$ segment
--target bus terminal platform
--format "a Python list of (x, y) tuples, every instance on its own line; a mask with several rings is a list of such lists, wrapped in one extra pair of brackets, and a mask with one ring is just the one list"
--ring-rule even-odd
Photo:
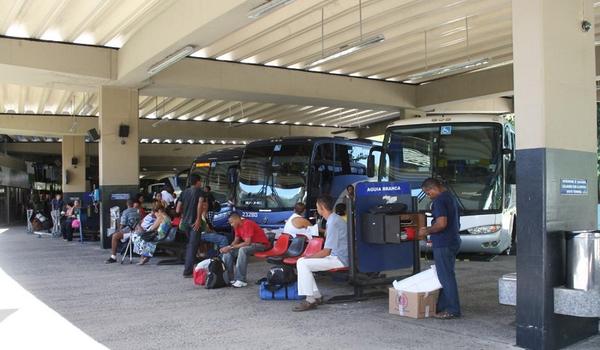
[[(265, 349), (289, 349), (306, 348), (329, 349), (405, 349), (416, 348), (447, 349), (512, 349), (514, 341), (515, 308), (498, 304), (497, 278), (515, 270), (515, 256), (498, 256), (490, 262), (476, 261), (457, 261), (456, 268), (464, 317), (455, 320), (411, 319), (389, 314), (387, 298), (345, 304), (323, 305), (314, 311), (299, 314), (291, 312), (292, 301), (261, 301), (258, 297), (258, 286), (252, 284), (242, 289), (227, 288), (207, 290), (182, 277), (182, 266), (155, 266), (160, 257), (155, 257), (147, 266), (104, 264), (107, 253), (97, 242), (70, 242), (27, 234), (23, 226), (0, 230), (0, 349), (27, 349), (43, 344), (45, 348), (178, 349), (222, 348)], [(351, 288), (346, 283), (334, 281), (328, 276), (320, 276), (319, 281), (326, 296), (351, 293)], [(250, 282), (265, 276), (269, 266), (265, 262), (253, 260), (248, 267)], [(600, 335), (574, 345), (572, 349), (600, 349)], [(421, 265), (425, 268), (431, 264), (423, 259)]]

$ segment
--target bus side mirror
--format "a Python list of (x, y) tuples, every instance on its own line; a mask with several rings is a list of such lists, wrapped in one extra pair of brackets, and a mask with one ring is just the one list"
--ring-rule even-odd
[(511, 160), (514, 159), (514, 151), (512, 149), (508, 148), (503, 148), (502, 151), (503, 155), (509, 155)]
[(370, 177), (374, 177), (375, 175), (375, 156), (371, 154), (371, 155), (368, 156), (367, 161), (367, 176)]
[(506, 177), (506, 181), (507, 183), (512, 185), (516, 184), (516, 163), (513, 159), (507, 163)]

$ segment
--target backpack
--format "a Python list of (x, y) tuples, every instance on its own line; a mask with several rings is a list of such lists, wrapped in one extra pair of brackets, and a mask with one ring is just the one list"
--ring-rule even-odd
[(212, 258), (208, 267), (208, 273), (206, 279), (206, 289), (212, 289), (221, 288), (227, 286), (227, 285), (224, 279), (224, 274), (226, 270), (225, 266), (222, 260), (218, 257)]
[(297, 276), (294, 270), (291, 266), (282, 265), (280, 266), (276, 266), (271, 268), (267, 274), (266, 283), (271, 286), (276, 286), (287, 285), (297, 281)]

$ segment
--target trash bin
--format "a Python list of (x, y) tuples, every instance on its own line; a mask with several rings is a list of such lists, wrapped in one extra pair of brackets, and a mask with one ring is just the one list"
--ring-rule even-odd
[(566, 284), (567, 288), (583, 290), (600, 290), (600, 231), (575, 231), (567, 234), (566, 239), (567, 269)]

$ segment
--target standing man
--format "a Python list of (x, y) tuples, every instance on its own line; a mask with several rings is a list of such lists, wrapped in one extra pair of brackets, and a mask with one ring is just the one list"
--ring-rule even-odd
[(434, 316), (437, 318), (446, 319), (456, 318), (461, 316), (459, 297), (457, 284), (454, 270), (456, 257), (460, 247), (461, 241), (459, 233), (460, 225), (458, 203), (455, 197), (449, 193), (439, 180), (432, 178), (428, 178), (422, 184), (422, 190), (432, 201), (432, 213), (433, 217), (432, 226), (427, 228), (424, 227), (419, 230), (419, 239), (425, 239), (429, 235), (432, 242), (433, 253), (438, 277), (442, 286), (442, 290), (439, 295), (437, 306), (438, 313)]
[(262, 228), (252, 220), (242, 219), (239, 214), (234, 212), (229, 217), (229, 223), (235, 231), (235, 238), (231, 245), (221, 248), (220, 251), (223, 255), (223, 261), (227, 269), (227, 274), (224, 275), (226, 282), (231, 281), (233, 275), (234, 279), (232, 287), (239, 288), (247, 286), (247, 281), (246, 277), (247, 271), (248, 258), (255, 253), (267, 250), (270, 246), (270, 242)]
[(334, 199), (328, 195), (322, 195), (317, 198), (316, 206), (318, 213), (326, 219), (326, 237), (324, 248), (312, 255), (301, 258), (297, 261), (298, 283), (298, 294), (306, 296), (305, 300), (294, 306), (293, 310), (298, 312), (314, 309), (322, 302), (322, 296), (319, 291), (313, 275), (313, 272), (330, 270), (349, 266), (347, 224), (340, 216), (333, 212)]
[(177, 203), (176, 212), (181, 215), (180, 229), (186, 232), (188, 237), (183, 275), (184, 278), (191, 278), (193, 274), (193, 269), (199, 245), (201, 244), (200, 230), (202, 226), (202, 205), (205, 200), (200, 177), (194, 174), (190, 176), (190, 182), (191, 186), (182, 192), (180, 199)]
[(52, 231), (52, 235), (55, 237), (59, 236), (61, 232), (60, 223), (61, 216), (61, 212), (64, 206), (64, 202), (60, 193), (56, 193), (55, 198), (51, 202), (51, 216), (53, 223)]

